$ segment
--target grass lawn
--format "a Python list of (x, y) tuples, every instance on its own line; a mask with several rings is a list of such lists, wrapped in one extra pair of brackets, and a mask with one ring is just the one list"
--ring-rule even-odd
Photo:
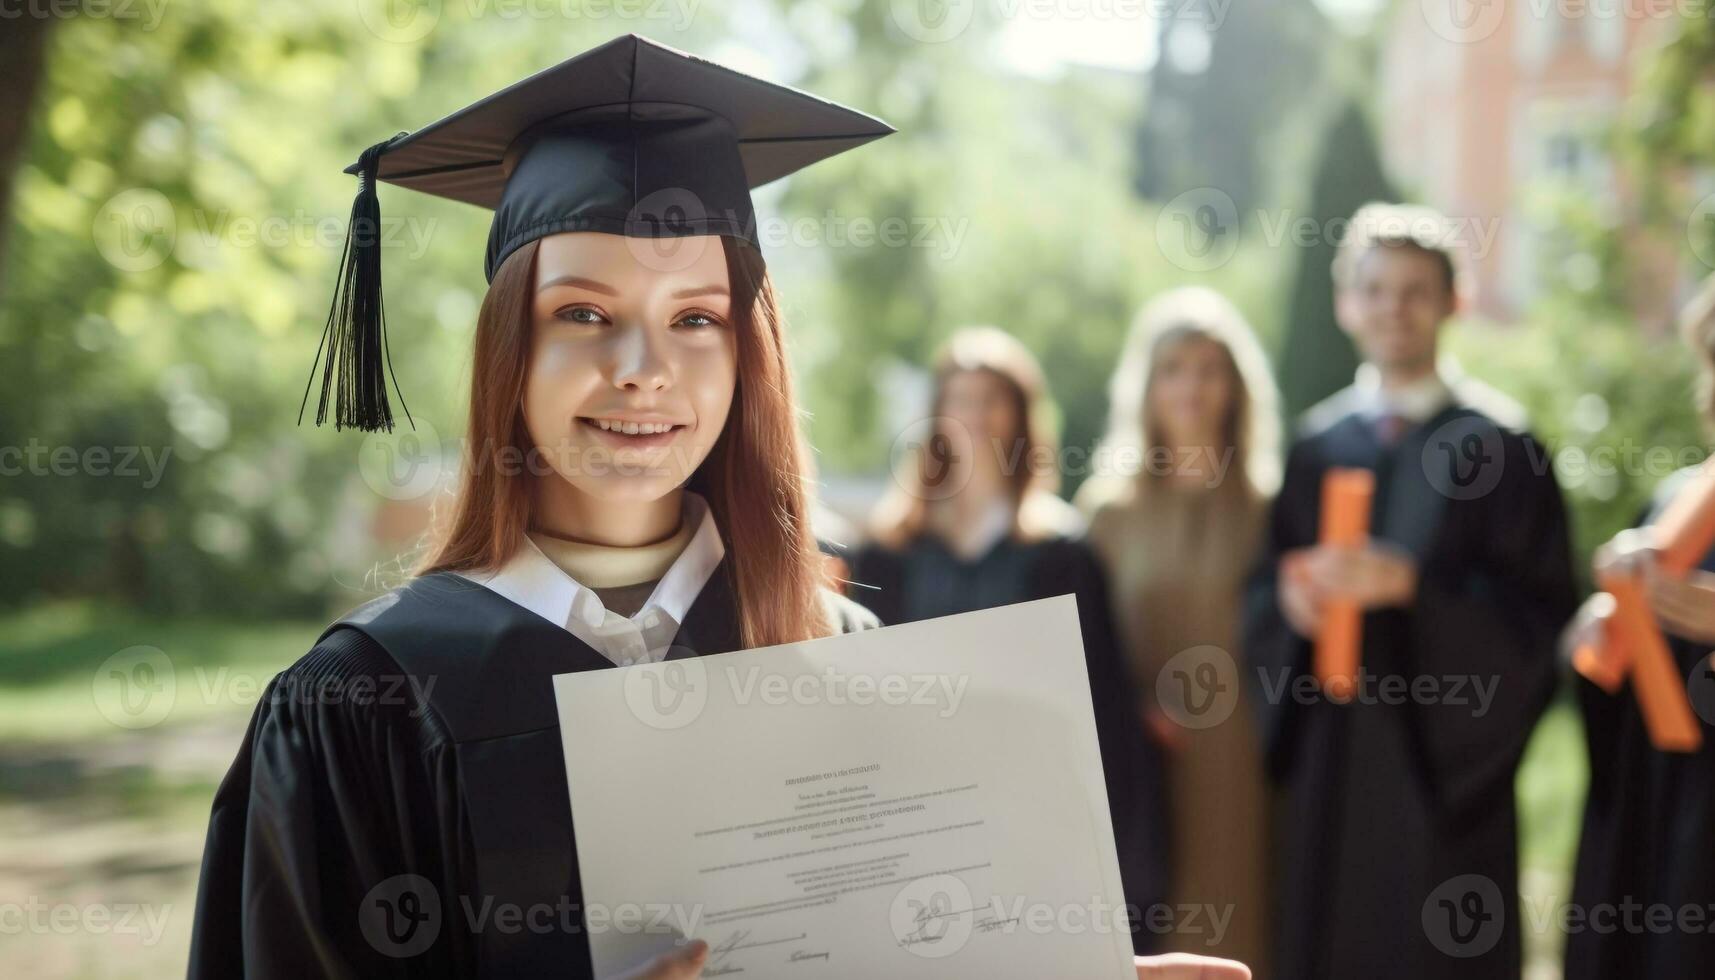
[[(92, 604), (73, 602), (0, 617), (0, 754), (0, 903), (25, 909), (21, 927), (0, 931), (0, 959), (8, 976), (182, 978), (189, 945), (198, 869), (212, 795), (240, 743), (247, 720), (268, 679), (308, 649), (323, 624), (150, 619)], [(133, 676), (137, 662), (148, 662), (153, 709), (135, 718), (115, 710), (118, 676)]]
[(58, 603), (0, 617), (0, 634), (8, 638), (0, 658), (0, 744), (91, 739), (129, 729), (111, 719), (120, 678), (140, 657), (156, 667), (166, 663), (171, 673), (156, 668), (151, 679), (173, 700), (169, 711), (156, 710), (141, 719), (162, 726), (188, 723), (252, 710), (269, 678), (309, 649), (325, 624), (317, 622), (258, 622), (231, 620), (149, 618), (92, 603)]

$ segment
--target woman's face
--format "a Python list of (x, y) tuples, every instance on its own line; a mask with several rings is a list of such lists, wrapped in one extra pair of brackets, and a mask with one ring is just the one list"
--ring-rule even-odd
[(1009, 461), (1017, 461), (1017, 448), (1012, 444), (1021, 434), (1022, 423), (1010, 385), (989, 370), (960, 370), (947, 376), (941, 391), (940, 414), (952, 422), (945, 432), (955, 457), (963, 451), (971, 455), (976, 471), (985, 472), (1001, 468)]
[(671, 240), (678, 257), (662, 263), (654, 242), (646, 255), (623, 236), (580, 231), (543, 237), (537, 250), (531, 352), (525, 382), (523, 413), (529, 436), (556, 473), (578, 491), (600, 501), (633, 502), (655, 501), (683, 485), (706, 457), (722, 431), (735, 393), (737, 352), (725, 251), (716, 237)]
[(1216, 341), (1199, 336), (1169, 342), (1155, 360), (1154, 376), (1149, 387), (1149, 416), (1156, 421), (1169, 444), (1174, 447), (1210, 445), (1219, 435), (1232, 406), (1233, 392), (1232, 369), (1225, 349)]

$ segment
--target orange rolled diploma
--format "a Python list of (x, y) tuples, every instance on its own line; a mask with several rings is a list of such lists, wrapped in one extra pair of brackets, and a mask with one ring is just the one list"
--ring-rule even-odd
[(1651, 527), (1651, 539), (1658, 553), (1658, 567), (1669, 576), (1682, 577), (1700, 565), (1715, 542), (1715, 468), (1707, 460), (1691, 478), (1689, 483), (1678, 492)]
[[(1361, 663), (1362, 611), (1355, 603), (1341, 600), (1329, 602), (1324, 609), (1314, 649), (1313, 670), (1329, 699), (1344, 702), (1353, 696)], [(1369, 533), (1371, 505), (1374, 493), (1374, 476), (1368, 469), (1332, 468), (1323, 477), (1319, 544), (1354, 547), (1364, 545)]]
[(1600, 586), (1614, 597), (1615, 605), (1609, 628), (1609, 646), (1623, 650), (1629, 660), (1629, 670), (1633, 686), (1651, 743), (1658, 751), (1687, 753), (1697, 751), (1702, 745), (1701, 728), (1688, 699), (1684, 682), (1663, 636), (1654, 619), (1642, 583), (1631, 576), (1608, 574), (1601, 577)]

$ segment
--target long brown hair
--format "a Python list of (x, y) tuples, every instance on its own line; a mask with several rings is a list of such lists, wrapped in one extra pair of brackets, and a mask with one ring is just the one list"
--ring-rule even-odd
[[(806, 640), (831, 632), (819, 592), (822, 565), (810, 529), (801, 463), (801, 438), (777, 298), (759, 251), (724, 236), (737, 346), (737, 382), (726, 426), (686, 487), (705, 497), (728, 549), (725, 563), (736, 600), (740, 635), (745, 648)], [(534, 479), (557, 479), (557, 474), (518, 461), (536, 459), (521, 410), (533, 330), (530, 300), (534, 287), (537, 245), (533, 242), (515, 251), (498, 269), (480, 309), (475, 339), (468, 428), (454, 508), (443, 535), (418, 573), (499, 568), (520, 548), (530, 521)]]
[[(1022, 342), (995, 326), (961, 328), (947, 341), (934, 358), (934, 389), (930, 406), (931, 424), (937, 427), (944, 414), (947, 383), (955, 375), (978, 370), (1001, 380), (1011, 399), (1018, 428), (1004, 448), (1004, 458), (1018, 460), (1006, 473), (1008, 496), (1015, 515), (1013, 534), (1026, 540), (1063, 530), (1057, 493), (1060, 475), (1057, 465), (1037, 465), (1042, 455), (1057, 461), (1058, 439), (1049, 420), (1047, 380), (1036, 358)], [(871, 520), (871, 536), (887, 547), (902, 548), (926, 531), (930, 501), (936, 497), (932, 444), (948, 437), (936, 428), (895, 473), (894, 486), (877, 506)]]

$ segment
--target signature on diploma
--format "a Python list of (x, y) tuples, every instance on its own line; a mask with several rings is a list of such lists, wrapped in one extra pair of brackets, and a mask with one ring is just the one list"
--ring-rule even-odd
[(899, 945), (906, 946), (936, 943), (948, 938), (951, 921), (961, 916), (971, 916), (973, 925), (986, 933), (1016, 920), (1003, 920), (998, 918), (992, 908), (981, 906), (959, 909), (951, 908), (944, 893), (938, 893), (930, 902), (914, 903), (917, 907), (912, 920), (916, 927), (900, 939)]
[[(808, 933), (776, 938), (756, 938), (750, 930), (738, 930), (711, 944), (709, 957), (702, 974), (705, 978), (745, 972), (745, 968), (731, 961), (732, 954), (743, 951), (803, 942), (808, 938)], [(796, 951), (789, 956), (789, 962), (829, 958), (828, 953)]]

